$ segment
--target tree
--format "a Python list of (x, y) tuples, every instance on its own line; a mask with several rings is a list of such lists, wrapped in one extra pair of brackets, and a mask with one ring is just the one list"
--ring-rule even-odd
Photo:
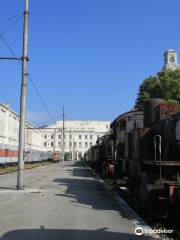
[(140, 85), (138, 94), (136, 99), (135, 106), (135, 107), (142, 108), (144, 101), (149, 99), (150, 98), (161, 98), (168, 102), (171, 102), (180, 103), (180, 69), (176, 70), (165, 70), (160, 72), (155, 76), (151, 76), (145, 79), (141, 85)]

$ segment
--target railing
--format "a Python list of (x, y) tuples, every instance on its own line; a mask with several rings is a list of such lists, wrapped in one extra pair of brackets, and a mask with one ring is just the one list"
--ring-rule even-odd
[[(162, 149), (161, 144), (162, 146), (162, 140), (161, 135), (155, 135), (154, 138), (154, 153), (155, 161), (159, 161), (159, 168), (160, 182), (161, 184), (162, 176), (162, 172), (161, 159), (162, 161), (161, 157)], [(157, 152), (159, 156), (159, 159), (157, 159)]]

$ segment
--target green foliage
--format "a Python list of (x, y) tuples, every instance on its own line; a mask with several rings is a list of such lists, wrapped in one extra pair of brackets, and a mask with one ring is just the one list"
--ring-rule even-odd
[(180, 103), (180, 71), (179, 69), (177, 70), (168, 70), (162, 71), (157, 74), (157, 76), (151, 76), (145, 79), (141, 85), (140, 84), (138, 95), (136, 100), (135, 107), (137, 107), (142, 108), (144, 101), (149, 99), (150, 98), (161, 98), (168, 102)]

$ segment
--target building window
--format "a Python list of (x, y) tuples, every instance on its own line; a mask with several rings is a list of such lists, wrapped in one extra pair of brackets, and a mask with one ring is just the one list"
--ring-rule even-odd
[(44, 138), (47, 139), (47, 135), (44, 135)]
[(90, 142), (90, 147), (92, 147), (92, 142)]
[(53, 142), (51, 142), (51, 147), (53, 147)]
[(83, 146), (82, 145), (81, 141), (80, 143), (79, 141), (79, 147)]
[(75, 148), (77, 144), (75, 143), (77, 142), (74, 142), (74, 146)]
[(87, 135), (85, 135), (85, 139), (87, 139)]
[(61, 139), (61, 135), (58, 135), (58, 139)]
[(92, 139), (92, 135), (90, 135), (90, 139)]
[(51, 135), (51, 139), (53, 139), (53, 135)]
[(44, 142), (44, 147), (48, 146), (47, 145), (47, 142)]
[(72, 142), (69, 142), (69, 147), (72, 147)]
[(73, 138), (72, 137), (71, 133), (69, 136), (69, 139)]
[(81, 137), (83, 136), (79, 135), (79, 139), (81, 139)]
[(58, 142), (58, 146), (61, 147), (61, 142)]
[(87, 148), (88, 147), (88, 143), (86, 141), (85, 143), (85, 147)]

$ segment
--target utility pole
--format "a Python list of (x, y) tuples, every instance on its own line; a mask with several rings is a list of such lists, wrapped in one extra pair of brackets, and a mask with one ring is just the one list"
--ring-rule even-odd
[(69, 143), (70, 155), (70, 159), (72, 162), (72, 136), (71, 127), (70, 129), (70, 134), (69, 137), (70, 135)]
[(25, 0), (24, 22), (23, 42), (23, 47), (22, 66), (22, 79), (21, 88), (20, 107), (20, 116), (19, 135), (19, 142), (18, 161), (18, 167), (17, 184), (17, 188), (18, 190), (22, 190), (23, 188), (23, 175), (24, 167), (25, 147), (25, 137), (26, 117), (26, 99), (27, 79), (27, 75), (28, 75), (27, 71), (28, 51), (28, 21), (29, 9), (29, 0)]
[(73, 143), (72, 147), (73, 145), (72, 150), (72, 162), (74, 159), (74, 147), (75, 149), (74, 144), (74, 136), (73, 139)]
[(64, 154), (65, 149), (65, 145), (64, 147), (65, 141), (64, 142), (65, 138), (65, 119), (64, 106), (63, 107), (63, 130), (62, 143), (62, 160), (64, 163), (64, 158), (65, 152)]
[(56, 138), (56, 130), (54, 128), (53, 137), (53, 153), (54, 153), (56, 149), (55, 150)]

